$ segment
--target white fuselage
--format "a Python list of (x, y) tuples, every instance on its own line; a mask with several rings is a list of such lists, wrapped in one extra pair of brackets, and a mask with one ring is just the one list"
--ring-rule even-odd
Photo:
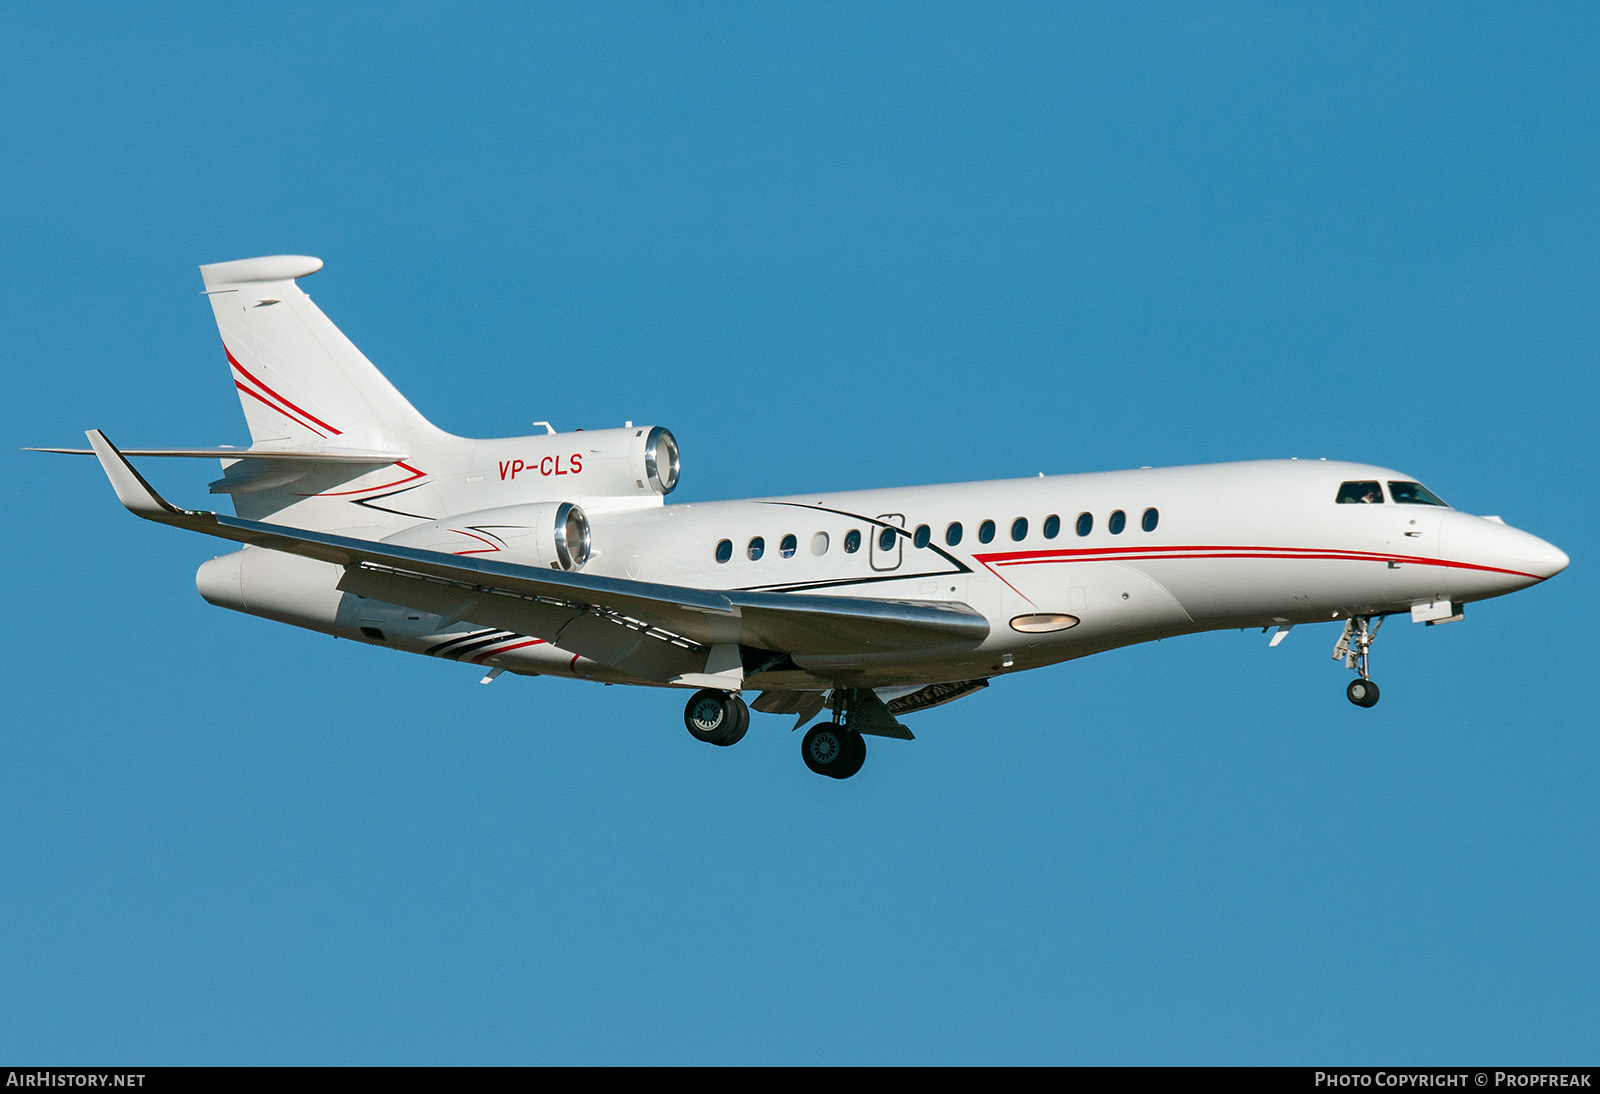
[[(251, 439), (250, 447), (120, 449), (98, 428), (85, 435), (92, 451), (121, 504), (138, 517), (247, 546), (200, 566), (196, 586), (210, 603), (345, 638), (483, 667), (485, 683), (505, 671), (694, 690), (682, 713), (687, 733), (713, 747), (738, 743), (756, 712), (796, 716), (795, 729), (833, 710), (801, 737), (801, 757), (813, 773), (846, 780), (863, 766), (867, 736), (912, 738), (898, 718), (975, 693), (993, 677), (1164, 637), (1224, 628), (1277, 627), (1274, 644), (1295, 624), (1346, 620), (1334, 654), (1356, 673), (1345, 694), (1364, 709), (1379, 701), (1367, 660), (1378, 621), (1397, 612), (1429, 624), (1461, 620), (1465, 604), (1535, 585), (1568, 565), (1562, 551), (1495, 518), (1457, 513), (1410, 476), (1372, 465), (1323, 461), (1263, 461), (668, 505), (682, 471), (678, 441), (666, 427), (637, 424), (502, 438), (457, 437), (428, 422), (296, 284), (323, 266), (312, 256), (271, 255), (206, 265), (200, 270)], [(236, 515), (178, 507), (160, 496), (127, 457), (219, 458), (224, 474), (208, 490), (230, 497)]]
[[(1514, 527), (1437, 505), (1396, 502), (1388, 489), (1372, 504), (1337, 504), (1341, 484), (1354, 481), (1409, 482), (1410, 475), (1359, 463), (1285, 460), (1175, 467), (932, 486), (671, 505), (652, 499), (590, 511), (593, 553), (583, 572), (676, 586), (967, 604), (989, 620), (990, 634), (981, 644), (912, 652), (901, 649), (837, 659), (797, 655), (747, 673), (751, 688), (895, 687), (990, 677), (1158, 638), (1213, 629), (1297, 624), (1410, 611), (1422, 604), (1464, 604), (1525, 588), (1559, 572), (1568, 561), (1560, 550)], [(453, 618), (448, 603), (402, 606), (340, 590), (340, 566), (248, 547), (202, 566), (197, 584), (211, 602), (344, 637), (526, 673), (551, 673), (621, 683), (662, 684), (666, 677), (593, 662), (537, 639)], [(432, 523), (432, 549), (519, 562), (516, 542), (470, 521)]]

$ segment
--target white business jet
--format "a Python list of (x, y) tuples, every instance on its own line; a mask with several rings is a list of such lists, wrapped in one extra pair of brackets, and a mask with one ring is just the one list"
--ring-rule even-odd
[[(679, 446), (666, 428), (642, 426), (486, 440), (453, 437), (427, 422), (296, 285), (323, 264), (306, 256), (271, 256), (200, 267), (253, 441), (249, 448), (119, 450), (93, 430), (92, 450), (124, 505), (138, 516), (246, 545), (200, 566), (196, 585), (210, 603), (356, 641), (482, 666), (486, 683), (504, 672), (692, 689), (683, 720), (695, 739), (724, 747), (742, 739), (754, 710), (796, 716), (796, 730), (831, 710), (802, 736), (802, 757), (812, 772), (847, 779), (863, 765), (866, 735), (911, 739), (900, 717), (969, 695), (997, 677), (1154, 639), (1223, 628), (1272, 628), (1274, 646), (1297, 624), (1343, 621), (1334, 656), (1355, 672), (1347, 697), (1362, 708), (1378, 702), (1369, 651), (1382, 619), (1402, 613), (1429, 625), (1461, 620), (1465, 605), (1541, 583), (1569, 564), (1563, 551), (1500, 520), (1455, 511), (1407, 473), (1352, 462), (1276, 460), (675, 505), (664, 503), (679, 481)], [(219, 457), (224, 471), (209, 490), (230, 496), (237, 516), (178, 508), (155, 493), (127, 456)]]

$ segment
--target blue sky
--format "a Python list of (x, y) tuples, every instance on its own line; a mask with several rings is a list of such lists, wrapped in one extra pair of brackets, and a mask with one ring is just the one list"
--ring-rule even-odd
[[(1333, 627), (1300, 628), (1273, 651), (1259, 633), (1197, 635), (1018, 676), (914, 720), (917, 743), (875, 742), (865, 770), (842, 784), (808, 774), (786, 720), (759, 716), (738, 748), (706, 749), (683, 732), (678, 694), (506, 677), (484, 689), (471, 669), (358, 646), (207, 607), (192, 584), (214, 544), (130, 518), (89, 460), (0, 454), (17, 527), (4, 546), (12, 587), (0, 751), (0, 1060), (25, 1063), (680, 1062), (1593, 1063), (1600, 1002), (1596, 688), (1590, 662), (1600, 255), (1600, 17), (1590, 5), (890, 5), (277, 6), (87, 5), (7, 16), (0, 40), (0, 280), (9, 393), (0, 414), (10, 445), (75, 443), (93, 425), (125, 445), (243, 443), (247, 438), (195, 266), (254, 254), (314, 253), (328, 265), (304, 287), (425, 414), (452, 431), (487, 436), (637, 421), (669, 425), (684, 446), (683, 500), (1281, 456), (1354, 458), (1406, 469), (1461, 509), (1502, 515), (1570, 552), (1568, 573), (1439, 628), (1392, 621), (1373, 654), (1383, 704), (1365, 712), (1345, 702)], [(211, 467), (172, 461), (146, 470), (179, 503), (206, 505)]]

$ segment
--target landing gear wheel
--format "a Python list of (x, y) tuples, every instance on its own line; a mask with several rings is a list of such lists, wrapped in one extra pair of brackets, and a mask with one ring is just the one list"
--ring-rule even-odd
[(803, 760), (809, 769), (818, 774), (838, 779), (849, 778), (859, 771), (866, 757), (866, 744), (861, 735), (833, 723), (822, 723), (807, 731), (802, 740), (801, 748)]
[(749, 713), (747, 706), (739, 696), (711, 689), (704, 689), (692, 695), (685, 707), (684, 718), (686, 729), (699, 741), (720, 746), (732, 745), (742, 739), (748, 729)]
[(836, 773), (834, 777), (842, 779), (851, 777), (859, 771), (865, 762), (867, 747), (864, 735), (854, 731), (847, 731), (845, 735), (849, 745), (848, 753), (845, 758), (845, 767)]
[(1358, 706), (1369, 708), (1376, 705), (1379, 699), (1379, 688), (1373, 681), (1365, 679), (1355, 679), (1347, 686), (1347, 696), (1352, 703)]

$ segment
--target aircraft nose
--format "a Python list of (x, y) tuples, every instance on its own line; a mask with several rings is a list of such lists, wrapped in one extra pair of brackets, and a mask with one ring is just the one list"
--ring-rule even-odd
[(1570, 561), (1566, 553), (1557, 547), (1531, 534), (1498, 521), (1485, 518), (1468, 518), (1449, 527), (1445, 538), (1452, 549), (1462, 550), (1466, 557), (1479, 565), (1491, 567), (1509, 574), (1533, 579), (1526, 584), (1548, 579), (1563, 571)]
[(1570, 561), (1569, 556), (1559, 548), (1537, 537), (1529, 536), (1532, 541), (1528, 571), (1536, 574), (1542, 579), (1550, 578), (1566, 569)]

